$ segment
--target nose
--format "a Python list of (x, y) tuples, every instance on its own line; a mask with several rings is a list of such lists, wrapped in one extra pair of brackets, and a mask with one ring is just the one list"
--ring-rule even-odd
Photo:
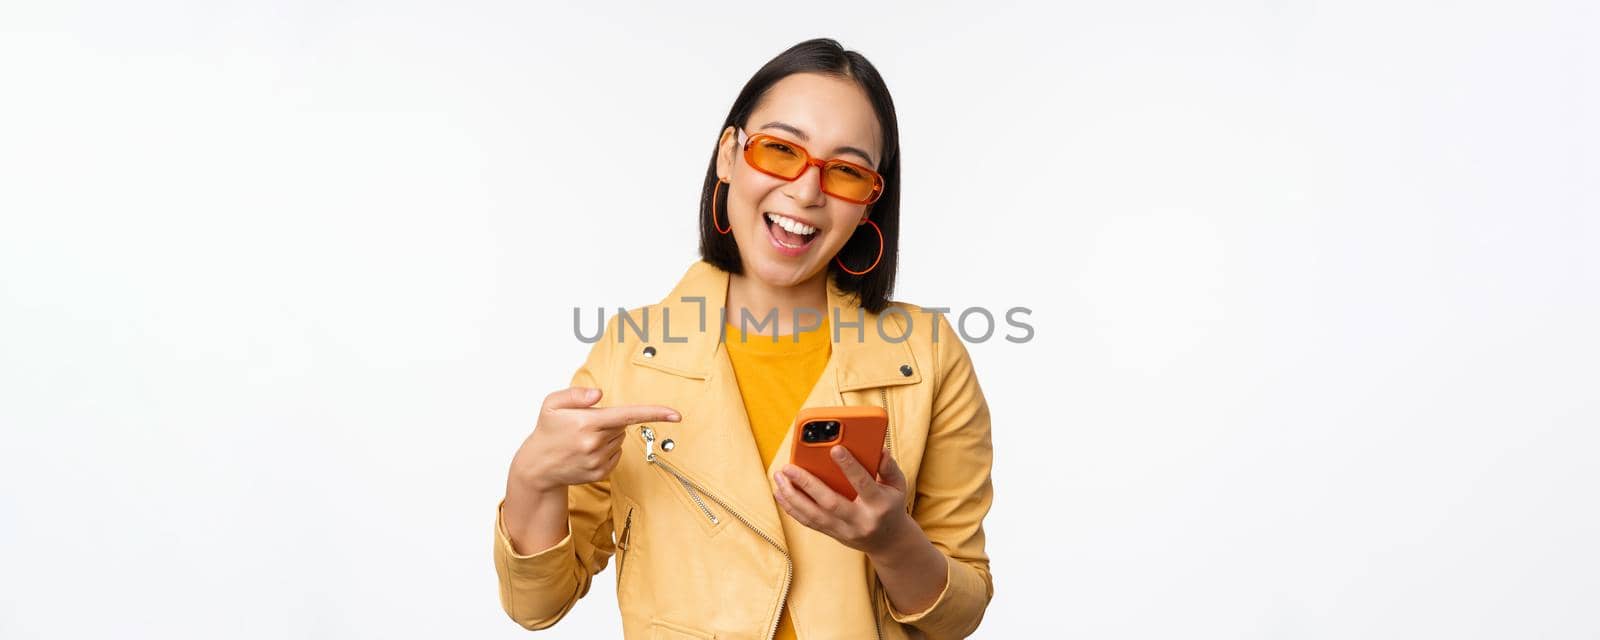
[(810, 164), (801, 175), (782, 189), (783, 193), (801, 205), (806, 207), (821, 206), (824, 195), (821, 188), (822, 168), (816, 164)]

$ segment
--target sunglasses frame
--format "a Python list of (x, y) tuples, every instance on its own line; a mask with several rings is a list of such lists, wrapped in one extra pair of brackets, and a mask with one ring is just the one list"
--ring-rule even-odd
[[(855, 204), (871, 204), (880, 198), (884, 189), (884, 178), (879, 172), (863, 165), (835, 158), (824, 160), (816, 158), (803, 146), (788, 139), (765, 133), (748, 134), (741, 128), (737, 128), (738, 140), (746, 163), (757, 171), (770, 176), (792, 182), (805, 175), (811, 166), (818, 166), (824, 177), (831, 165), (843, 165), (862, 172), (872, 177), (874, 183), (873, 190), (865, 200), (858, 200), (838, 195), (825, 189), (825, 179), (820, 180), (823, 192), (832, 197)], [(765, 169), (757, 165), (751, 158), (753, 144), (760, 139), (766, 139), (782, 143), (798, 151), (802, 156), (804, 169), (796, 176), (788, 177)]]

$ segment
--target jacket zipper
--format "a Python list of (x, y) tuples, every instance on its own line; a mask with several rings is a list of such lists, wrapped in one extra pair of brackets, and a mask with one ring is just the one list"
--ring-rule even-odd
[(690, 497), (697, 505), (703, 513), (708, 519), (710, 523), (714, 525), (718, 523), (718, 518), (705, 504), (694, 489), (685, 479), (680, 476), (675, 476), (683, 486)]
[[(730, 508), (728, 504), (702, 488), (698, 491), (715, 502), (753, 532), (782, 554), (786, 563), (783, 588), (771, 626), (766, 637), (770, 640), (775, 637), (778, 621), (780, 617), (790, 589), (793, 575), (793, 563), (790, 554), (778, 543), (752, 524), (742, 515)], [(690, 481), (671, 465), (658, 458), (654, 450), (655, 440), (653, 429), (647, 425), (642, 425), (640, 433), (646, 447), (645, 460), (670, 473), (689, 491), (690, 495), (711, 520), (715, 524), (715, 517), (700, 500), (695, 490), (698, 486)]]
[[(717, 516), (711, 511), (691, 484), (682, 476), (674, 473), (673, 475), (684, 488), (691, 499), (713, 526), (719, 522)], [(653, 430), (646, 425), (640, 434), (645, 438), (647, 449), (646, 461), (654, 461), (654, 454), (653, 450), (654, 440)]]
[[(893, 447), (891, 435), (892, 433), (892, 427), (886, 423), (885, 438), (885, 445), (890, 451), (891, 458), (893, 455)], [(888, 404), (886, 387), (879, 387), (882, 403), (887, 416), (888, 410)]]
[(625, 519), (625, 524), (620, 537), (622, 549), (622, 552), (618, 559), (617, 578), (619, 589), (623, 578), (626, 558), (631, 550), (631, 525), (634, 508), (630, 506)]

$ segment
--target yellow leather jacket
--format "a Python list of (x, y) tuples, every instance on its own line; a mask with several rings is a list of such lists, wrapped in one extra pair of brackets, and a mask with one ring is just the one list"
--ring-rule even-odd
[(600, 405), (660, 404), (679, 410), (681, 422), (628, 425), (621, 460), (606, 480), (569, 487), (569, 534), (551, 549), (519, 556), (510, 545), (502, 517), (497, 514), (493, 552), (503, 610), (525, 629), (542, 629), (557, 623), (589, 589), (592, 578), (616, 555), (617, 599), (626, 638), (771, 638), (782, 607), (788, 606), (798, 636), (806, 640), (966, 637), (978, 626), (993, 592), (982, 522), (992, 503), (990, 415), (966, 348), (944, 316), (896, 301), (880, 315), (868, 312), (829, 281), (830, 324), (838, 331), (828, 364), (803, 406), (884, 405), (890, 417), (889, 448), (908, 479), (907, 509), (947, 560), (947, 587), (927, 610), (908, 614), (894, 610), (865, 555), (791, 519), (773, 501), (773, 474), (789, 457), (790, 441), (785, 439), (771, 467), (763, 470), (733, 373), (719, 334), (729, 274), (704, 261), (694, 263), (662, 303), (629, 310), (630, 324), (614, 316), (571, 383), (604, 389)]

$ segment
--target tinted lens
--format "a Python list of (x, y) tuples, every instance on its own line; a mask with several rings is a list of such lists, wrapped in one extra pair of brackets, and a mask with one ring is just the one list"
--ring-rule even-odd
[(869, 170), (846, 163), (835, 161), (829, 163), (823, 177), (823, 190), (832, 195), (854, 201), (866, 201), (871, 199), (877, 188), (877, 179), (875, 174)]
[(763, 170), (792, 180), (802, 174), (806, 165), (806, 157), (803, 151), (793, 145), (777, 139), (764, 137), (753, 140), (747, 152), (747, 157), (752, 165)]

